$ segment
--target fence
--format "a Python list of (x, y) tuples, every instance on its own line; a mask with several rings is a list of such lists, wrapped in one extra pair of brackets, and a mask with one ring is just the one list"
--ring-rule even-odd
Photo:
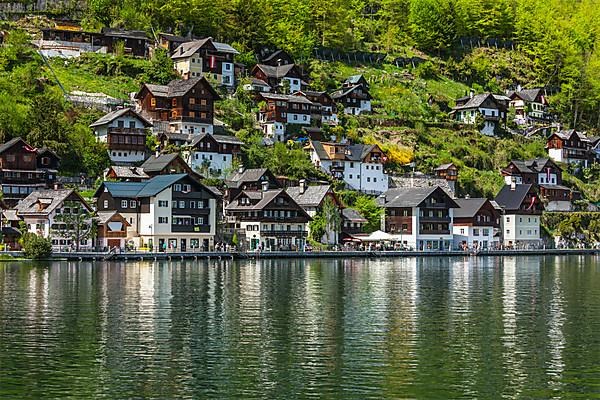
[(367, 52), (344, 52), (336, 49), (328, 48), (315, 48), (313, 54), (315, 58), (325, 61), (338, 61), (350, 63), (360, 63), (381, 64), (386, 58), (387, 54), (383, 53)]

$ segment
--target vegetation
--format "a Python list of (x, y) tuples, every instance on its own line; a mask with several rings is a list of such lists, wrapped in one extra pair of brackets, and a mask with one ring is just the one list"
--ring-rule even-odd
[(35, 259), (35, 260), (44, 259), (48, 258), (52, 252), (52, 245), (50, 240), (31, 232), (27, 232), (21, 236), (20, 243), (22, 247), (23, 253), (26, 258)]
[(542, 224), (552, 235), (560, 238), (564, 245), (569, 246), (576, 246), (585, 243), (596, 243), (600, 241), (600, 214), (589, 212), (577, 212), (573, 213), (545, 213), (542, 218)]

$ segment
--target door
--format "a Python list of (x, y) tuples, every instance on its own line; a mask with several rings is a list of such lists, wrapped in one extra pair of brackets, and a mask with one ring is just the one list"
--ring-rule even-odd
[(165, 239), (159, 239), (159, 251), (164, 252), (166, 251), (166, 246)]
[(186, 252), (186, 239), (181, 239), (180, 242), (180, 251), (182, 252)]

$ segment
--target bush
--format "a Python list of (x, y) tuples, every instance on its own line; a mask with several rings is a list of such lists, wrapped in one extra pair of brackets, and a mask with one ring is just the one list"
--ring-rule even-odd
[(49, 257), (52, 252), (52, 245), (50, 240), (37, 235), (33, 233), (27, 233), (22, 236), (21, 241), (24, 257), (32, 259), (44, 259)]

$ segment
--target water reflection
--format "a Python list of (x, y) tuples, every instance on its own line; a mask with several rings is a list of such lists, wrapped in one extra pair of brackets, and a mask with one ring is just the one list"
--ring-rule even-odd
[(600, 269), (597, 257), (456, 258), (376, 260), (266, 260), (241, 263), (228, 261), (134, 263), (57, 263), (45, 268), (16, 263), (0, 265), (0, 397), (169, 398), (277, 398), (306, 397), (348, 399), (388, 398), (533, 397), (593, 396), (600, 384), (600, 320)]

